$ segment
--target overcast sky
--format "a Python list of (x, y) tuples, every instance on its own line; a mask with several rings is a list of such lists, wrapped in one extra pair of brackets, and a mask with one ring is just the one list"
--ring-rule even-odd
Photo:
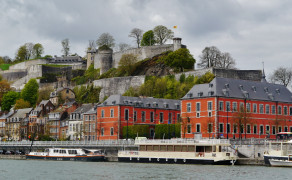
[[(68, 0), (0, 0), (0, 56), (15, 57), (15, 53), (20, 46), (27, 42), (40, 43), (44, 46), (45, 54), (61, 56), (61, 40), (68, 38), (70, 42), (70, 52), (84, 56), (89, 40), (96, 40), (102, 33), (107, 32), (113, 35), (117, 44), (122, 42), (135, 45), (133, 39), (127, 37), (132, 28), (139, 28), (145, 31), (152, 29), (158, 25), (163, 25), (174, 30), (176, 36), (182, 38), (182, 43), (186, 45), (197, 60), (205, 46), (216, 46), (223, 52), (229, 52), (236, 61), (236, 67), (240, 69), (262, 69), (262, 61), (265, 61), (265, 70), (268, 75), (276, 68), (280, 66), (291, 67), (292, 53), (292, 0), (183, 0)], [(175, 24), (178, 29), (172, 29)]]

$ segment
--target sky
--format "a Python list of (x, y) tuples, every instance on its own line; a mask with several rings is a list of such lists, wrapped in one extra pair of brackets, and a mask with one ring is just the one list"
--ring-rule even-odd
[[(17, 49), (22, 45), (29, 42), (40, 43), (44, 46), (45, 54), (61, 56), (61, 41), (67, 37), (70, 42), (70, 52), (84, 56), (89, 40), (97, 40), (102, 33), (110, 33), (115, 39), (115, 44), (126, 43), (135, 46), (134, 39), (128, 37), (130, 31), (134, 28), (141, 28), (144, 32), (152, 29), (158, 25), (163, 25), (174, 31), (174, 37), (182, 37), (182, 43), (186, 45), (195, 59), (199, 61), (202, 50), (208, 46), (215, 46), (223, 52), (229, 52), (236, 62), (236, 67), (243, 70), (252, 69), (262, 69), (264, 64), (266, 75), (270, 74), (278, 67), (291, 67), (292, 53), (292, 0), (286, 0), (188, 0), (65, 0), (0, 0), (0, 56), (8, 56), (14, 59)], [(172, 28), (177, 25), (177, 29)]]

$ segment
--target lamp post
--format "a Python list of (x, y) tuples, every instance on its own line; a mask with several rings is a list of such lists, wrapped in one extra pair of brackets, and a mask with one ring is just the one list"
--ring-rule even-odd
[(229, 139), (228, 134), (229, 129), (228, 128), (228, 114), (229, 108), (229, 104), (227, 104), (227, 127), (226, 125), (227, 129), (227, 139)]

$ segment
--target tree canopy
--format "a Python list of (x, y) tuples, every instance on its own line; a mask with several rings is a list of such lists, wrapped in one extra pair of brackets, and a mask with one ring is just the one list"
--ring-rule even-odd
[(200, 56), (200, 62), (198, 63), (198, 67), (203, 68), (215, 67), (227, 69), (235, 68), (235, 61), (231, 56), (229, 53), (222, 53), (217, 47), (213, 46), (209, 47), (205, 47)]
[(140, 45), (142, 38), (143, 34), (143, 30), (142, 30), (138, 28), (133, 28), (130, 33), (129, 36), (130, 37), (134, 38), (134, 39), (136, 43), (138, 48), (140, 47)]
[(115, 41), (113, 37), (113, 36), (108, 33), (103, 33), (103, 35), (102, 33), (98, 39), (97, 38), (96, 45), (97, 43), (98, 47), (107, 46), (109, 48), (111, 48), (115, 46)]
[(10, 110), (12, 106), (13, 105), (17, 102), (15, 101), (20, 98), (20, 94), (14, 91), (10, 91), (5, 94), (4, 95), (2, 99), (1, 108), (2, 111), (10, 111)]
[(154, 32), (151, 30), (148, 31), (143, 34), (143, 36), (141, 42), (141, 46), (151, 46), (155, 44), (156, 42), (154, 36)]
[(173, 34), (174, 34), (172, 30), (162, 25), (157, 25), (159, 26), (156, 26), (153, 30), (156, 42), (161, 45), (165, 43), (168, 40), (173, 38), (174, 37)]
[(274, 71), (272, 75), (271, 74), (270, 80), (274, 83), (278, 83), (283, 85), (287, 87), (291, 82), (292, 78), (292, 69), (287, 67), (279, 67), (275, 70)]
[(18, 99), (18, 101), (17, 99), (14, 107), (14, 109), (20, 109), (32, 107), (31, 106), (29, 102), (22, 99)]
[(165, 63), (171, 67), (175, 67), (180, 68), (181, 72), (183, 72), (183, 69), (192, 69), (194, 66), (194, 64), (196, 61), (190, 53), (188, 49), (184, 48), (181, 48), (173, 52), (171, 52), (167, 55), (165, 59)]
[(64, 38), (61, 42), (62, 48), (62, 50), (61, 50), (64, 55), (64, 56), (68, 56), (70, 51), (69, 40), (67, 37), (65, 40)]
[(117, 68), (121, 71), (127, 72), (126, 73), (126, 75), (130, 75), (135, 69), (134, 67), (136, 62), (138, 61), (137, 58), (137, 56), (133, 54), (123, 54), (119, 62), (119, 67)]
[(10, 92), (11, 87), (10, 89), (10, 84), (5, 80), (1, 80), (0, 83), (0, 105), (4, 94), (8, 92), (9, 90)]
[(40, 58), (43, 53), (44, 53), (44, 49), (42, 45), (43, 44), (38, 43), (34, 45), (33, 48), (33, 53), (35, 57), (36, 58)]
[(39, 86), (36, 80), (37, 79), (30, 79), (25, 85), (21, 92), (21, 97), (26, 101), (28, 101), (33, 107), (36, 103), (38, 98), (38, 92)]

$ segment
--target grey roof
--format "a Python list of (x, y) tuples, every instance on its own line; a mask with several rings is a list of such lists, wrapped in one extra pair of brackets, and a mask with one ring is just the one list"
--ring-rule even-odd
[(109, 98), (100, 105), (98, 106), (110, 106), (117, 105), (134, 106), (140, 108), (138, 107), (148, 108), (167, 109), (180, 110), (180, 100), (164, 99), (153, 98), (147, 97), (149, 98), (141, 97), (131, 97), (119, 95), (111, 95)]
[(74, 100), (71, 101), (69, 101), (63, 104), (63, 106), (71, 106), (75, 103), (77, 102)]
[(91, 103), (89, 104), (83, 104), (79, 107), (73, 112), (71, 113), (81, 113), (81, 114), (90, 110), (93, 106), (93, 104)]
[(3, 113), (1, 117), (0, 115), (0, 119), (5, 119), (10, 117), (14, 112), (13, 110), (10, 110), (7, 114)]
[(27, 116), (25, 115), (31, 112), (33, 108), (25, 108), (23, 109), (18, 109), (17, 112), (12, 115), (11, 118), (16, 117), (20, 118), (24, 118)]
[(97, 112), (96, 108), (92, 107), (92, 108), (85, 112), (83, 113), (86, 114), (96, 114)]
[(292, 103), (292, 93), (283, 85), (269, 83), (263, 80), (262, 82), (225, 78), (215, 77), (211, 82), (207, 84), (202, 84), (196, 85), (181, 99), (192, 99), (197, 98), (214, 96), (221, 97), (225, 97), (243, 99), (270, 101), (287, 102)]
[(47, 106), (45, 105), (50, 101), (48, 100), (42, 100), (39, 104), (33, 111), (37, 111), (38, 112), (42, 111), (42, 109), (41, 105)]

